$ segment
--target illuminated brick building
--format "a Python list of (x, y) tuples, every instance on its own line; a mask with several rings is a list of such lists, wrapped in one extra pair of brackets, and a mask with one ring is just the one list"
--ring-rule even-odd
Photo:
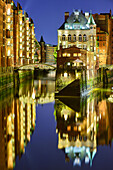
[(48, 44), (46, 44), (46, 62), (51, 63), (55, 63), (55, 60), (54, 53), (56, 50), (57, 46)]
[(63, 48), (67, 48), (71, 46), (76, 45), (76, 47), (83, 48), (81, 49), (86, 49), (89, 51), (94, 51), (94, 58), (96, 61), (96, 67), (97, 69), (102, 66), (107, 66), (105, 65), (113, 64), (113, 17), (111, 13), (111, 9), (109, 13), (92, 14), (87, 12), (83, 13), (82, 11), (78, 10), (74, 10), (72, 14), (69, 17), (69, 12), (65, 12), (65, 21), (62, 25), (58, 30), (58, 49), (60, 49), (60, 45), (62, 45)]
[(0, 0), (0, 66), (2, 71), (6, 71), (6, 68), (12, 66), (13, 62), (13, 56), (14, 58), (13, 51), (13, 10), (11, 4), (11, 0)]
[(113, 18), (111, 14), (111, 9), (109, 13), (107, 13), (93, 14), (93, 17), (96, 23), (97, 27), (96, 31), (97, 43), (97, 51), (96, 49), (98, 59), (99, 61), (99, 65), (112, 64), (113, 64), (113, 34), (112, 36), (113, 32)]
[(62, 48), (62, 46), (60, 46), (60, 48), (57, 52), (57, 66), (58, 68), (62, 68), (66, 67), (70, 65), (75, 66), (86, 66), (87, 69), (94, 69), (96, 64), (96, 61), (94, 59), (94, 52), (89, 51), (79, 48), (75, 47), (77, 46), (73, 46), (66, 48)]
[(18, 2), (16, 7), (14, 3), (12, 0), (0, 0), (0, 68), (2, 72), (4, 72), (13, 67), (17, 65), (21, 65), (25, 64), (34, 63), (34, 41), (35, 37), (34, 30), (34, 24), (32, 19), (28, 17), (27, 13), (22, 10), (22, 8)]

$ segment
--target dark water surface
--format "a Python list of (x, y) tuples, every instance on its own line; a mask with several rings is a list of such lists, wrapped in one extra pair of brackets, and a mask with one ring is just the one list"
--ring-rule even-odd
[(1, 148), (0, 157), (0, 170), (10, 169), (21, 170), (69, 170), (74, 169), (89, 170), (101, 170), (99, 169), (112, 170), (113, 168), (113, 106), (113, 98), (112, 94), (111, 85), (108, 90), (101, 89), (97, 89), (92, 93), (88, 95), (81, 98), (64, 98), (56, 99), (54, 98), (55, 86), (55, 82), (53, 77), (53, 74), (49, 74), (49, 77), (38, 77), (37, 80), (32, 80), (21, 84), (18, 88), (10, 89), (3, 93), (0, 97), (0, 150)]

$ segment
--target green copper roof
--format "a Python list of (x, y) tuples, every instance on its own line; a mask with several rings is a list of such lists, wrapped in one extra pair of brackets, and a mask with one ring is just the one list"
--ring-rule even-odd
[(91, 13), (90, 16), (88, 20), (88, 24), (91, 25), (95, 25), (95, 22)]

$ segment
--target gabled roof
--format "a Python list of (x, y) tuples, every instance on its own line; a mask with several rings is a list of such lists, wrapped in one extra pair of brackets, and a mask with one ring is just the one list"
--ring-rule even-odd
[(86, 26), (86, 25), (88, 21), (84, 15), (84, 13), (83, 15), (80, 11), (76, 10), (73, 12), (72, 13), (67, 19), (61, 26), (58, 30), (63, 29), (65, 29), (65, 25), (66, 23), (69, 24), (74, 24), (77, 25), (75, 24), (79, 25)]
[(86, 25), (87, 23), (87, 19), (85, 17), (80, 11), (77, 10), (75, 11), (71, 14), (67, 20), (67, 23), (80, 23), (82, 25)]

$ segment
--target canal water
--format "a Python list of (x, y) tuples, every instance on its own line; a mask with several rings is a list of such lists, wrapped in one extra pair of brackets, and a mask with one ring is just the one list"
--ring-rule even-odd
[(91, 93), (81, 98), (55, 98), (55, 77), (54, 79), (55, 72), (51, 72), (47, 75), (45, 74), (35, 75), (35, 79), (30, 80), (22, 83), (17, 87), (13, 89), (8, 89), (0, 94), (0, 170), (10, 169), (19, 170), (71, 170), (75, 169), (88, 170), (98, 170), (103, 169), (113, 170), (113, 98), (112, 85), (111, 83), (108, 89), (96, 89)]

